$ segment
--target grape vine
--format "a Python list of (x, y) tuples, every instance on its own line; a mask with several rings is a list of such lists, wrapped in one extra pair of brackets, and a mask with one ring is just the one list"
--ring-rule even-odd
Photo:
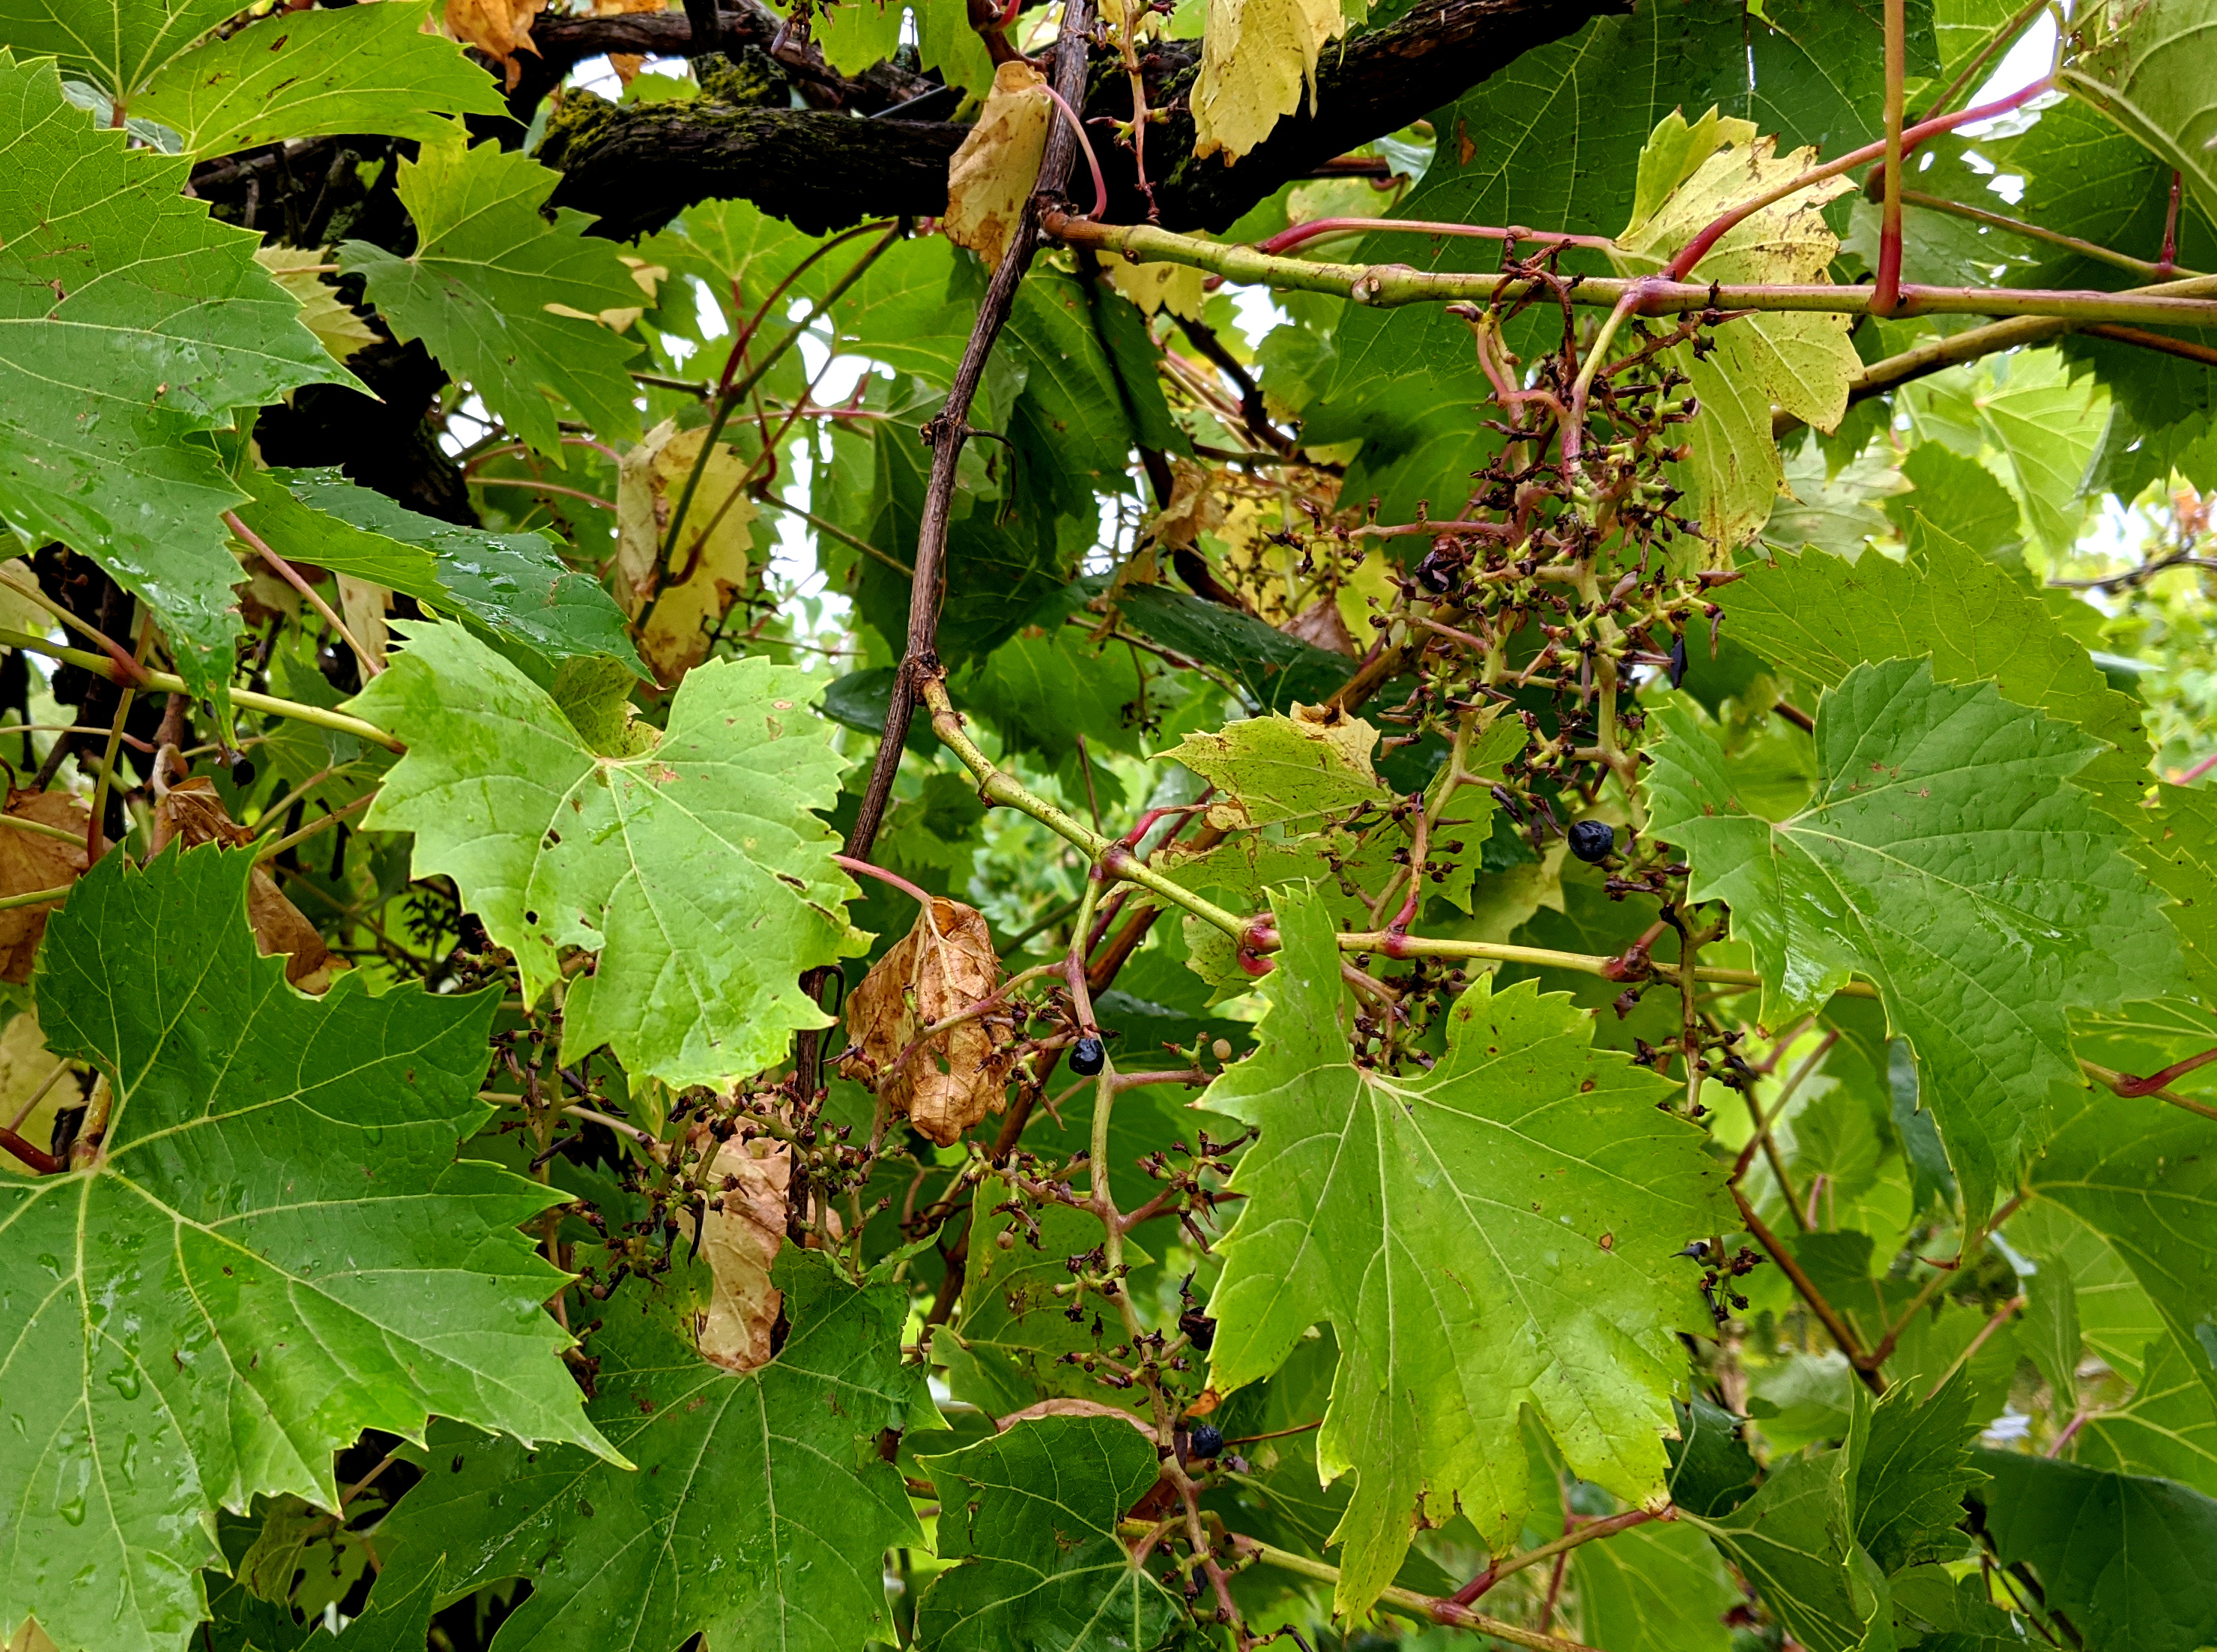
[(0, 589), (0, 1632), (13, 1652), (565, 1648), (1365, 1652), (1497, 1643), (1541, 1652), (2190, 1652), (2217, 1644), (2217, 12), (2209, 0), (2062, 9), (2017, 0), (997, 2), (0, 1), (0, 517), (17, 537)]

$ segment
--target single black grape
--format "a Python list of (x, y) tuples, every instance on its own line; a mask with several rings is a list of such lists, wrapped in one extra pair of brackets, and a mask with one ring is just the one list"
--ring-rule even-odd
[(251, 785), (258, 773), (254, 763), (249, 757), (240, 755), (232, 763), (230, 771), (232, 779), (235, 786), (243, 789)]
[(1590, 864), (1601, 862), (1615, 849), (1615, 842), (1614, 829), (1605, 822), (1589, 819), (1577, 822), (1570, 827), (1567, 835), (1568, 847), (1572, 854), (1582, 861)]
[(1189, 1457), (1198, 1459), (1213, 1458), (1223, 1450), (1225, 1442), (1220, 1428), (1210, 1423), (1202, 1421), (1193, 1425), (1189, 1434)]
[(1097, 1037), (1086, 1036), (1080, 1038), (1071, 1049), (1070, 1061), (1072, 1070), (1082, 1076), (1090, 1076), (1099, 1074), (1105, 1065), (1105, 1054), (1102, 1042)]

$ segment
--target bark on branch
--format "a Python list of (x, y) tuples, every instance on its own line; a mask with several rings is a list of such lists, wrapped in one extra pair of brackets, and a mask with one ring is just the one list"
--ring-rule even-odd
[[(558, 133), (540, 157), (566, 174), (554, 200), (597, 216), (600, 233), (624, 238), (653, 231), (695, 200), (744, 198), (815, 233), (879, 215), (936, 216), (944, 211), (947, 162), (967, 128), (944, 122), (853, 117), (869, 98), (859, 90), (841, 112), (723, 108), (709, 102), (632, 106)], [(1281, 185), (1349, 149), (1423, 118), (1525, 52), (1573, 33), (1594, 16), (1629, 12), (1631, 0), (1445, 0), (1328, 50), (1319, 70), (1316, 113), (1304, 106), (1238, 164), (1192, 159), (1193, 125), (1184, 104), (1198, 65), (1195, 42), (1161, 41), (1143, 59), (1150, 106), (1158, 111), (1146, 145), (1159, 169), (1152, 180), (1164, 227), (1221, 229)], [(670, 10), (651, 17), (575, 20), (546, 43), (574, 63), (619, 23), (635, 33), (651, 21), (657, 50), (680, 55), (690, 37), (682, 15)], [(1146, 215), (1128, 152), (1096, 126), (1093, 139), (1109, 182), (1109, 220), (1131, 223)], [(1119, 66), (1103, 62), (1090, 77), (1086, 116), (1128, 120), (1131, 92)], [(727, 38), (751, 40), (747, 15), (725, 12)], [(629, 33), (622, 45), (598, 44), (597, 50), (639, 49)]]

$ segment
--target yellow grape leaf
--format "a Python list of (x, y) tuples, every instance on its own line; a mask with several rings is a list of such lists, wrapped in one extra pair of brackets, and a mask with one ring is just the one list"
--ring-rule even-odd
[(295, 248), (266, 244), (256, 250), (254, 258), (301, 305), (300, 319), (333, 359), (343, 363), (358, 350), (376, 341), (379, 336), (357, 312), (345, 304), (325, 278), (324, 269), (336, 267), (330, 250)]
[(1220, 152), (1233, 163), (1266, 138), (1280, 119), (1298, 108), (1306, 87), (1313, 109), (1318, 57), (1325, 43), (1343, 33), (1347, 20), (1337, 0), (1208, 0), (1200, 65), (1189, 102), (1196, 128), (1195, 159)]
[(1216, 732), (1191, 732), (1164, 755), (1191, 770), (1226, 796), (1210, 811), (1209, 823), (1225, 831), (1313, 817), (1385, 798), (1385, 787), (1371, 765), (1379, 735), (1374, 726), (1334, 706), (1295, 705), (1291, 716), (1271, 714), (1236, 722)]
[(1201, 317), (1206, 274), (1197, 267), (1164, 262), (1131, 262), (1115, 259), (1108, 264), (1112, 284), (1145, 314), (1151, 317), (1164, 310), (1179, 317), (1198, 321)]
[(1045, 78), (1026, 61), (1016, 60), (999, 65), (980, 116), (950, 161), (948, 211), (942, 223), (949, 239), (979, 254), (990, 267), (998, 266), (1016, 231), (1022, 208), (1034, 187), (1054, 111)]
[[(1689, 375), (1701, 413), (1687, 428), (1691, 453), (1686, 465), (1687, 513), (1699, 521), (1704, 538), (1720, 557), (1761, 530), (1782, 488), (1783, 468), (1770, 432), (1773, 404), (1823, 430), (1835, 428), (1845, 410), (1848, 385), (1862, 365), (1847, 336), (1850, 317), (1759, 311), (1728, 322), (1710, 335), (1716, 348), (1701, 360), (1685, 344), (1670, 352), (1672, 363)], [(1796, 176), (1817, 163), (1813, 147), (1777, 154), (1775, 141), (1745, 120), (1722, 117), (1714, 108), (1691, 124), (1675, 110), (1657, 126), (1641, 155), (1632, 223), (1616, 238), (1610, 262), (1625, 275), (1656, 274), (1689, 241), (1732, 207)], [(1689, 280), (1729, 283), (1821, 284), (1840, 244), (1822, 220), (1821, 207), (1854, 186), (1844, 177), (1828, 180), (1751, 215), (1723, 236), (1689, 273)]]
[(742, 490), (748, 466), (733, 449), (719, 442), (711, 453), (680, 529), (679, 541), (665, 561), (661, 551), (678, 502), (701, 455), (706, 428), (679, 431), (667, 420), (624, 457), (619, 467), (617, 598), (635, 619), (660, 589), (639, 641), (642, 656), (662, 683), (671, 685), (708, 655), (713, 632), (747, 584), (757, 507)]

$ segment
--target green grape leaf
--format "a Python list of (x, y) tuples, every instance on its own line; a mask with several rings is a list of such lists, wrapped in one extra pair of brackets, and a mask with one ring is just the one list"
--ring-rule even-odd
[(23, 58), (53, 53), (65, 72), (87, 77), (111, 96), (129, 98), (161, 65), (238, 9), (230, 0), (0, 0), (0, 38)]
[(374, 132), (435, 144), (451, 129), (442, 115), (507, 114), (496, 83), (450, 40), (423, 29), (429, 7), (403, 3), (326, 12), (287, 12), (172, 59), (129, 105), (132, 115), (163, 123), (182, 135), (184, 154), (201, 158), (294, 138)]
[(1000, 1652), (1008, 1648), (1064, 1648), (1068, 1652), (1150, 1652), (1169, 1641), (1184, 1616), (1181, 1603), (1133, 1559), (1115, 1529), (1121, 1513), (1155, 1484), (1160, 1469), (1155, 1445), (1141, 1427), (1113, 1416), (1080, 1415), (1034, 1418), (955, 1452), (920, 1459), (940, 1492), (939, 1557), (956, 1563), (936, 1577), (917, 1604), (917, 1643), (936, 1652)]
[(380, 584), (439, 607), (457, 611), (496, 636), (517, 642), (553, 661), (600, 655), (621, 662), (636, 676), (645, 676), (621, 611), (600, 580), (564, 561), (559, 542), (539, 532), (499, 533), (458, 526), (410, 510), (381, 494), (352, 484), (334, 469), (250, 472), (239, 478), (254, 500), (238, 510), (244, 522), (287, 557)]
[(1879, 504), (1903, 490), (1902, 472), (1875, 452), (1852, 462), (1836, 476), (1828, 474), (1825, 453), (1818, 441), (1806, 440), (1783, 459), (1783, 494), (1773, 503), (1760, 535), (1762, 544), (1774, 550), (1794, 552), (1809, 546), (1852, 561), (1862, 556), (1872, 537), (1887, 533), (1889, 524)]
[(2106, 1242), (2146, 1294), (2165, 1328), (2183, 1350), (2213, 1396), (2217, 1398), (2217, 1157), (2208, 1153), (2209, 1121), (2146, 1100), (2131, 1100), (2086, 1086), (2062, 1113), (2046, 1151), (2030, 1166), (2026, 1186), (2035, 1204), (2051, 1203), (2078, 1218)]
[(2140, 1373), (2130, 1399), (2122, 1405), (2103, 1409), (2090, 1418), (2078, 1436), (2077, 1456), (2080, 1462), (2121, 1474), (2154, 1476), (2180, 1482), (2211, 1496), (2217, 1496), (2217, 1398), (2195, 1372), (2192, 1355), (2168, 1335), (2151, 1339), (2142, 1356)]
[(1884, 1573), (1891, 1574), (1923, 1560), (1955, 1557), (1963, 1541), (1954, 1529), (1961, 1518), (1963, 1496), (1985, 1477), (1970, 1461), (1977, 1428), (1971, 1414), (1971, 1386), (1958, 1373), (1928, 1399), (1916, 1398), (1926, 1384), (1909, 1380), (1920, 1374), (1900, 1369), (1900, 1377), (1870, 1412), (1868, 1433), (1860, 1446), (1850, 1494), (1855, 1513), (1854, 1538)]
[(1874, 1603), (1875, 1569), (1856, 1548), (1847, 1476), (1852, 1472), (1852, 1453), (1837, 1450), (1776, 1466), (1757, 1494), (1727, 1515), (1713, 1520), (1682, 1514), (1680, 1518), (1707, 1532), (1795, 1641), (1810, 1652), (1850, 1652), (1862, 1644), (1866, 1629), (1878, 1616)]
[(1184, 766), (1226, 795), (1210, 812), (1212, 823), (1227, 829), (1279, 824), (1384, 801), (1387, 795), (1371, 763), (1379, 735), (1373, 724), (1331, 707), (1296, 707), (1294, 716), (1269, 714), (1231, 724), (1217, 733), (1190, 733), (1163, 756)]
[[(1226, 674), (1259, 711), (1288, 712), (1294, 704), (1323, 702), (1353, 674), (1345, 657), (1280, 632), (1251, 615), (1160, 585), (1127, 585), (1116, 596), (1116, 611), (1133, 632)], [(1107, 588), (1106, 578), (1083, 582), (1090, 594)]]
[(1085, 629), (1065, 624), (1072, 603), (1051, 600), (1031, 615), (1031, 623), (963, 674), (950, 688), (958, 703), (991, 719), (1009, 751), (1034, 753), (1052, 764), (1074, 756), (1078, 736), (1095, 747), (1139, 755), (1139, 738), (1126, 712), (1134, 699), (1135, 678), (1121, 660), (1108, 666)]
[(2052, 557), (2070, 553), (2091, 502), (2081, 485), (2106, 421), (2108, 398), (2099, 385), (2082, 377), (2074, 380), (2060, 350), (2021, 352), (2007, 358), (2007, 380), (1975, 398), (1985, 433), (2007, 461), (2027, 526)]
[(2217, 788), (2189, 789), (2160, 783), (2145, 815), (2148, 841), (2136, 854), (2152, 882), (2173, 900), (2167, 912), (2185, 959), (2185, 981), (2204, 1006), (2217, 1005)]
[(1080, 278), (1043, 265), (1019, 287), (1004, 334), (1010, 364), (1022, 373), (1024, 388), (1016, 404), (1010, 434), (1047, 471), (1059, 494), (1076, 508), (1089, 509), (1091, 495), (1128, 490), (1126, 468), (1134, 436), (1126, 403), (1151, 398), (1147, 423), (1158, 435), (1170, 423), (1156, 374), (1127, 384), (1121, 377), (1094, 321), (1089, 294)]
[(492, 1639), (497, 1652), (601, 1652), (616, 1647), (673, 1652), (696, 1633), (721, 1652), (852, 1652), (866, 1640), (890, 1640), (881, 1556), (886, 1548), (923, 1541), (898, 1471), (880, 1453), (884, 1431), (936, 1425), (922, 1370), (899, 1359), (905, 1292), (884, 1284), (853, 1288), (820, 1255), (787, 1249), (773, 1267), (792, 1330), (773, 1360), (738, 1375), (701, 1357), (691, 1332), (706, 1304), (707, 1267), (675, 1269), (652, 1298), (634, 1282), (611, 1298), (587, 1351), (599, 1363), (588, 1414), (638, 1467), (619, 1468), (573, 1448), (531, 1451), (442, 1422), (428, 1440), (429, 1470), (378, 1530), (385, 1564), (367, 1618), (408, 1626), (391, 1643), (420, 1649), (430, 1605), (506, 1578), (529, 1579), (533, 1591)]
[(2193, 1652), (2217, 1639), (2217, 1574), (2208, 1563), (2217, 1552), (2217, 1501), (2176, 1482), (2115, 1474), (2088, 1466), (2011, 1452), (1983, 1451), (1977, 1459), (1992, 1479), (1981, 1495), (1995, 1547), (2003, 1563), (2029, 1562), (2041, 1581), (2047, 1603), (2066, 1612), (2090, 1646), (2131, 1647), (2137, 1652)]
[(812, 811), (832, 805), (844, 761), (832, 752), (832, 728), (809, 710), (822, 679), (757, 658), (696, 666), (676, 693), (664, 735), (630, 755), (595, 753), (546, 693), (513, 665), (457, 626), (398, 623), (407, 645), (352, 706), (409, 743), (364, 823), (369, 829), (414, 831), (414, 875), (450, 874), (495, 942), (516, 953), (527, 1002), (535, 1002), (560, 975), (559, 948), (572, 944), (599, 954), (594, 971), (571, 982), (565, 1002), (565, 1049), (579, 1054), (609, 1042), (627, 1069), (677, 1085), (727, 1083), (776, 1061), (797, 1029), (829, 1024), (798, 984), (804, 971), (864, 950), (843, 914), (855, 885), (830, 862), (837, 840)]
[[(1822, 429), (1836, 427), (1845, 410), (1848, 384), (1862, 367), (1843, 316), (1771, 311), (1743, 317), (1713, 331), (1700, 354), (1686, 343), (1668, 353), (1670, 361), (1689, 375), (1703, 414), (1688, 428), (1687, 509), (1719, 552), (1742, 544), (1763, 527), (1780, 494), (1784, 472), (1771, 431), (1773, 404)], [(1749, 121), (1720, 118), (1714, 108), (1692, 124), (1675, 110), (1659, 122), (1641, 153), (1631, 220), (1617, 236), (1610, 260), (1622, 274), (1652, 274), (1726, 209), (1810, 170), (1813, 150), (1782, 153)], [(1853, 185), (1841, 176), (1755, 212), (1722, 236), (1688, 275), (1694, 280), (1799, 284), (1824, 281), (1840, 245), (1824, 219), (1822, 207)]]
[(2078, 1292), (2066, 1259), (2060, 1256), (2041, 1263), (2035, 1274), (2021, 1282), (2021, 1293), (2028, 1299), (2019, 1324), (2020, 1339), (2036, 1371), (2048, 1385), (2052, 1406), (2066, 1416), (2077, 1409), (2078, 1390), (2075, 1373), (2082, 1356), (2084, 1339), (2078, 1316)]
[(1935, 680), (1948, 683), (1993, 682), (2004, 699), (2072, 724), (2111, 748), (2096, 754), (2074, 779), (2121, 817), (2137, 812), (2148, 780), (2144, 704), (2113, 688), (2084, 648), (2064, 632), (2040, 600), (1990, 558), (1941, 530), (1926, 518), (1915, 551), (1902, 562), (1868, 555), (1854, 563), (1823, 554), (1781, 557), (1717, 593), (1728, 632), (1801, 681), (1835, 688), (1860, 662), (1930, 656)]
[(332, 1454), (368, 1427), (420, 1439), (429, 1414), (606, 1452), (557, 1353), (567, 1340), (540, 1306), (559, 1279), (516, 1228), (562, 1196), (490, 1164), (455, 1157), (490, 1110), (477, 1100), (495, 995), (443, 998), (402, 986), (374, 999), (348, 974), (319, 1002), (287, 987), (282, 957), (261, 957), (245, 917), (250, 855), (208, 848), (166, 854), (142, 871), (113, 854), (85, 877), (48, 925), (36, 980), (40, 1022), (53, 1051), (97, 1067), (114, 1094), (104, 1145), (91, 1166), (62, 1176), (1, 1175), (0, 1338), (10, 1350), (0, 1464), (10, 1540), (0, 1559), (0, 1618), (32, 1613), (65, 1650), (183, 1649), (204, 1608), (196, 1569), (220, 1563), (209, 1538), (216, 1508), (287, 1492), (333, 1507)]
[(2021, 1624), (1991, 1602), (1991, 1587), (1985, 1576), (1975, 1572), (1960, 1580), (1937, 1564), (1913, 1568), (1888, 1580), (1887, 1586), (1894, 1609), (1895, 1644), (1916, 1643), (1922, 1652), (2021, 1652), (2027, 1638)]
[(1725, 1618), (1744, 1600), (1712, 1544), (1692, 1525), (1677, 1522), (1638, 1526), (1578, 1549), (1572, 1565), (1583, 1612), (1584, 1640), (1613, 1652), (1729, 1652), (1734, 1637)]
[(231, 587), (243, 577), (227, 546), (219, 513), (241, 501), (213, 448), (189, 438), (233, 426), (235, 409), (266, 404), (306, 383), (354, 383), (298, 321), (299, 305), (252, 256), (256, 237), (212, 220), (204, 205), (181, 197), (190, 163), (127, 147), (124, 133), (96, 130), (83, 111), (65, 102), (54, 65), (0, 54), (0, 282), (9, 320), (0, 330), (0, 512), (37, 541), (57, 539), (90, 556), (155, 612), (182, 674), (201, 695), (228, 681), (238, 623)]
[(1358, 1483), (1335, 1537), (1343, 1546), (1338, 1610), (1364, 1610), (1401, 1563), (1417, 1507), (1460, 1507), (1497, 1553), (1512, 1543), (1533, 1496), (1518, 1440), (1519, 1411), (1528, 1406), (1554, 1436), (1572, 1471), (1635, 1502), (1664, 1501), (1670, 1392), (1683, 1367), (1677, 1331), (1708, 1324), (1692, 1267), (1674, 1254), (1690, 1238), (1731, 1226), (1719, 1168), (1703, 1154), (1700, 1134), (1657, 1105), (1669, 1087), (1616, 1055), (1592, 1049), (1590, 1022), (1566, 1000), (1522, 983), (1496, 995), (1482, 978), (1449, 1011), (1446, 1051), (1430, 1072), (1392, 1077), (1352, 1063), (1334, 936), (1315, 898), (1289, 888), (1275, 903), (1284, 946), (1262, 989), (1270, 999), (1256, 1053), (1226, 1069), (1203, 1102), (1261, 1131), (1232, 1180), (1245, 1197), (1209, 1307), (1218, 1321), (1210, 1363), (1211, 1385), (1226, 1393), (1273, 1372), (1313, 1322), (1333, 1325), (1343, 1359), (1318, 1451), (1327, 1474), (1356, 1470)]
[(2124, 854), (2129, 835), (2068, 781), (2099, 748), (2069, 725), (2004, 702), (1993, 687), (1936, 684), (1928, 660), (1858, 664), (1819, 702), (1815, 737), (1821, 779), (1809, 805), (1777, 823), (1749, 814), (1733, 795), (1722, 754), (1709, 734), (1681, 709), (1658, 710), (1667, 733), (1649, 774), (1651, 828), (1694, 863), (1693, 897), (1730, 902), (1735, 936), (1751, 943), (1764, 984), (1763, 1020), (1774, 1027), (1820, 1007), (1856, 974), (1876, 983), (1892, 1029), (1907, 1038), (1918, 1055), (1923, 1105), (1935, 1114), (1973, 1219), (1982, 1217), (2024, 1152), (2045, 1138), (2050, 1083), (2076, 1080), (2066, 1010), (2158, 995), (2177, 965), (2154, 893)]
[(2217, 217), (2217, 80), (2213, 80), (2209, 40), (2217, 26), (2217, 8), (2208, 0), (2134, 0), (2107, 10), (2093, 22), (2097, 39), (2060, 70), (2057, 83), (2100, 109), (2179, 173), (2204, 212)]
[(1678, 1439), (1667, 1443), (1670, 1463), (1668, 1486), (1673, 1503), (1695, 1514), (1714, 1517), (1727, 1513), (1753, 1491), (1759, 1478), (1759, 1470), (1741, 1434), (1741, 1420), (1697, 1395), (1689, 1404), (1675, 1400)]
[(1937, 441), (1927, 440), (1911, 447), (1902, 460), (1900, 472), (1913, 490), (1894, 496), (1886, 505), (1914, 557), (1927, 552), (1928, 536), (1933, 530), (1976, 553), (1980, 563), (2004, 563), (2022, 559), (2022, 527), (2016, 501), (1990, 470), (1974, 459), (1960, 455)]
[(627, 365), (639, 348), (620, 332), (643, 308), (645, 295), (608, 241), (584, 235), (592, 219), (571, 208), (558, 209), (551, 224), (541, 213), (560, 175), (520, 153), (505, 153), (492, 142), (471, 146), (457, 125), (443, 140), (423, 145), (417, 160), (399, 162), (397, 188), (419, 233), (417, 250), (405, 260), (367, 242), (348, 241), (338, 249), (342, 270), (365, 278), (367, 293), (398, 342), (421, 340), (442, 365), (469, 382), (513, 435), (559, 466), (565, 463), (557, 414), (565, 401), (605, 440), (636, 441), (639, 425)]

